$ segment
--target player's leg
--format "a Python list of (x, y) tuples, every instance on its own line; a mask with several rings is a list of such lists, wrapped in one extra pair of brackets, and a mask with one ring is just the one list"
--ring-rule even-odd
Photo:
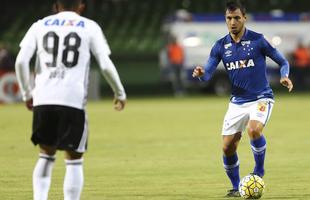
[(56, 149), (56, 141), (57, 139), (56, 134), (57, 120), (55, 115), (53, 106), (35, 106), (33, 109), (33, 116), (32, 135), (31, 140), (35, 145), (39, 144), (40, 150), (39, 158), (34, 168), (33, 175), (33, 195), (35, 200), (46, 200), (48, 197), (49, 187), (50, 189), (52, 170), (54, 165)]
[(230, 180), (232, 184), (233, 188), (233, 190), (238, 190), (238, 185), (240, 181), (239, 170), (239, 162), (237, 154), (237, 149), (239, 142), (241, 138), (241, 132), (239, 132), (232, 135), (224, 135), (223, 138), (223, 162), (226, 173)]
[(268, 100), (261, 100), (257, 101), (257, 103), (252, 106), (251, 111), (250, 118), (247, 129), (250, 140), (252, 150), (255, 162), (255, 166), (253, 172), (253, 173), (258, 175), (261, 177), (263, 177), (265, 173), (264, 165), (266, 149), (266, 140), (263, 134), (263, 129), (270, 117), (273, 106), (273, 100), (266, 99)]
[(59, 112), (60, 118), (58, 131), (62, 136), (59, 141), (58, 146), (59, 149), (65, 150), (65, 158), (66, 170), (65, 174), (63, 187), (64, 197), (65, 200), (79, 200), (83, 186), (84, 181), (83, 168), (83, 153), (86, 151), (88, 131), (86, 114), (84, 110), (68, 107), (60, 107)]
[(261, 177), (263, 177), (265, 172), (264, 167), (265, 156), (266, 148), (266, 140), (263, 134), (262, 133), (264, 125), (260, 122), (255, 120), (250, 120), (248, 126), (248, 134), (250, 138), (251, 147), (253, 154), (255, 162), (255, 166), (253, 172), (253, 173), (258, 175)]
[(237, 153), (237, 148), (242, 135), (242, 132), (245, 128), (249, 118), (246, 107), (241, 105), (231, 104), (230, 102), (229, 107), (224, 119), (222, 132), (223, 138), (223, 163), (226, 173), (230, 180), (232, 184), (233, 189), (228, 191), (226, 197), (235, 197), (240, 196), (238, 192), (238, 185), (240, 181), (239, 170), (239, 161)]
[(48, 194), (51, 183), (51, 179), (52, 171), (55, 159), (56, 148), (51, 146), (41, 145), (40, 146), (40, 151), (39, 158), (34, 168), (33, 175), (33, 194), (34, 200), (47, 200), (48, 198)]
[(79, 200), (83, 186), (84, 181), (83, 168), (83, 157), (82, 159), (83, 154), (81, 153), (76, 152), (72, 151), (65, 151), (65, 155), (66, 171), (65, 175), (63, 188), (64, 192), (64, 200)]

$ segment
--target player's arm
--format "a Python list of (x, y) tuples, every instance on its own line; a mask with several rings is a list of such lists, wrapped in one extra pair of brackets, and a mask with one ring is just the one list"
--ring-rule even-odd
[(91, 38), (90, 45), (91, 51), (95, 57), (101, 69), (103, 75), (112, 89), (114, 93), (115, 98), (114, 101), (115, 109), (119, 111), (123, 109), (126, 103), (126, 94), (118, 73), (114, 65), (109, 56), (111, 52), (106, 40), (100, 27), (96, 24), (95, 23), (94, 28), (95, 30), (91, 33), (94, 33)]
[(220, 58), (220, 52), (219, 54), (220, 48), (219, 50), (220, 46), (217, 42), (213, 47), (210, 53), (210, 56), (205, 66), (196, 66), (194, 70), (193, 71), (192, 76), (195, 77), (201, 78), (205, 81), (206, 81), (210, 80), (218, 65), (221, 59)]
[(33, 33), (34, 26), (32, 26), (27, 33), (21, 43), (20, 46), (21, 47), (16, 59), (15, 64), (15, 69), (17, 78), (23, 101), (25, 101), (26, 105), (26, 107), (30, 110), (32, 110), (32, 90), (30, 82), (30, 66), (29, 68), (30, 61), (36, 49), (36, 42)]
[(101, 69), (103, 75), (109, 84), (112, 89), (114, 93), (115, 97), (114, 101), (115, 109), (119, 111), (123, 109), (125, 105), (126, 101), (126, 94), (118, 73), (113, 63), (109, 57), (109, 56), (103, 53), (102, 54), (96, 55), (95, 56), (98, 62)]
[(263, 48), (263, 49), (267, 56), (271, 58), (274, 61), (280, 66), (280, 75), (281, 73), (280, 83), (284, 86), (288, 88), (289, 92), (291, 92), (293, 88), (293, 84), (291, 80), (289, 78), (289, 63), (282, 54), (278, 50), (271, 46), (269, 42), (264, 38), (262, 44), (264, 45)]
[(19, 52), (16, 59), (15, 65), (15, 69), (17, 78), (22, 96), (23, 101), (27, 102), (26, 103), (27, 108), (31, 110), (32, 108), (32, 96), (31, 92), (32, 90), (30, 82), (30, 69), (29, 64), (32, 57), (34, 53), (34, 50), (30, 48), (24, 47), (22, 47)]

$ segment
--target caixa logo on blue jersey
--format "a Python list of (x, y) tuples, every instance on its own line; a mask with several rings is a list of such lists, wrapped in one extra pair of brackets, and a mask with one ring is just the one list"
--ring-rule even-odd
[(250, 60), (242, 60), (226, 63), (226, 69), (228, 70), (232, 70), (246, 68), (255, 66), (253, 59), (248, 59)]
[(58, 19), (47, 19), (44, 23), (45, 26), (69, 26), (80, 27), (84, 28), (85, 26), (85, 22), (81, 20), (81, 21), (74, 20)]

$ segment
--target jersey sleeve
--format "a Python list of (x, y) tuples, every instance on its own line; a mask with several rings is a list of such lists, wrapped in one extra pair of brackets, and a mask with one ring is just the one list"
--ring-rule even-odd
[(25, 48), (35, 50), (36, 48), (37, 43), (36, 42), (35, 31), (36, 33), (36, 27), (37, 23), (34, 23), (29, 29), (20, 43), (20, 46), (21, 48)]
[(212, 47), (209, 58), (207, 62), (204, 67), (205, 71), (205, 73), (203, 79), (206, 81), (210, 80), (218, 65), (221, 59), (220, 52), (220, 46), (219, 42), (216, 42), (214, 46)]
[(125, 100), (126, 98), (126, 94), (124, 88), (122, 84), (118, 73), (113, 63), (107, 54), (103, 53), (101, 53), (96, 55), (95, 56), (95, 57), (98, 62), (101, 69), (101, 71), (106, 80), (112, 89), (116, 98), (121, 100)]
[(101, 28), (100, 27), (96, 22), (92, 22), (94, 23), (91, 32), (90, 42), (90, 46), (91, 52), (95, 55), (99, 55), (97, 54), (103, 53), (107, 55), (110, 55), (111, 53), (111, 51), (106, 39)]
[(96, 24), (95, 25), (95, 30), (91, 30), (94, 32), (93, 38), (92, 36), (90, 43), (91, 41), (90, 48), (92, 53), (96, 59), (101, 69), (101, 71), (106, 80), (112, 89), (116, 98), (121, 100), (125, 100), (126, 98), (126, 94), (118, 73), (115, 67), (115, 66), (109, 57), (109, 56), (111, 52), (107, 42), (100, 27)]
[(280, 66), (280, 71), (281, 77), (288, 77), (289, 75), (289, 63), (286, 58), (285, 58), (281, 52), (280, 52), (275, 48), (263, 37), (262, 36), (261, 42), (262, 46), (262, 50), (265, 55), (269, 57)]
[(20, 44), (20, 50), (18, 54), (15, 62), (15, 66), (16, 76), (18, 81), (22, 96), (23, 100), (26, 101), (32, 98), (32, 90), (30, 82), (30, 73), (29, 64), (32, 57), (35, 52), (36, 48), (36, 44), (35, 31), (36, 31), (35, 24), (33, 24), (27, 32)]

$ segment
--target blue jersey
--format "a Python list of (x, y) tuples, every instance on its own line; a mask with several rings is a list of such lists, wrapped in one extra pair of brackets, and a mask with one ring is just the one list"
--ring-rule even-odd
[(212, 49), (207, 63), (205, 66), (205, 71), (204, 80), (209, 80), (221, 60), (227, 72), (232, 85), (232, 94), (231, 101), (232, 103), (241, 104), (247, 102), (254, 101), (261, 98), (273, 98), (273, 92), (267, 79), (266, 68), (266, 56), (270, 57), (275, 62), (280, 65), (281, 77), (288, 77), (289, 71), (289, 66), (288, 62), (280, 52), (270, 45), (263, 35), (247, 29), (239, 42), (237, 43), (231, 38), (230, 33), (216, 42)]

